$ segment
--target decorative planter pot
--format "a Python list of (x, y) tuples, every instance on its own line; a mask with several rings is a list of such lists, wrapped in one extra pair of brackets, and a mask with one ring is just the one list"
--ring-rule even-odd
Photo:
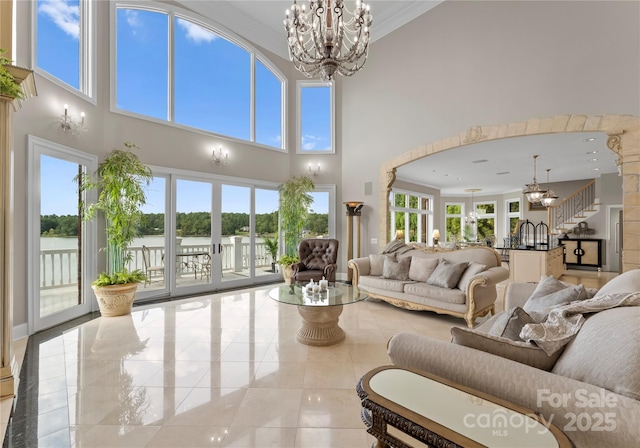
[(293, 269), (290, 265), (288, 266), (282, 266), (283, 277), (284, 279), (285, 284), (292, 284)]
[(92, 286), (97, 299), (101, 315), (105, 317), (112, 317), (130, 314), (137, 289), (139, 283), (128, 283), (128, 284), (104, 286), (100, 287)]

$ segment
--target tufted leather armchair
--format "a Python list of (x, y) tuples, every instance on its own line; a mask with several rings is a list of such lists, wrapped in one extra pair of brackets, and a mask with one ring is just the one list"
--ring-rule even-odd
[(327, 239), (320, 238), (316, 239), (304, 239), (301, 241), (298, 249), (300, 261), (292, 265), (293, 272), (292, 281), (300, 283), (306, 283), (313, 279), (316, 282), (322, 279), (323, 275), (331, 283), (335, 282), (335, 276), (339, 242), (335, 239)]

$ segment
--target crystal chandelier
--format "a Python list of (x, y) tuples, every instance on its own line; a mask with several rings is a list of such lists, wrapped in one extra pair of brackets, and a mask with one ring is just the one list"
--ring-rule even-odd
[[(294, 0), (291, 11), (287, 10), (284, 23), (288, 36), (289, 55), (296, 68), (307, 77), (313, 77), (319, 74), (322, 81), (332, 81), (337, 73), (346, 76), (350, 76), (357, 72), (366, 63), (372, 18), (369, 5), (357, 0), (353, 14), (347, 10), (342, 0), (311, 0), (308, 12)], [(351, 15), (350, 19), (344, 16)]]
[(541, 199), (541, 203), (546, 207), (551, 207), (554, 203), (558, 198), (558, 196), (550, 189), (549, 184), (549, 173), (551, 169), (547, 169), (547, 190), (543, 195)]
[(534, 165), (534, 170), (533, 183), (527, 184), (524, 193), (526, 195), (527, 199), (530, 203), (539, 203), (541, 200), (545, 191), (541, 188), (537, 182), (536, 175), (536, 160), (539, 155), (533, 155)]

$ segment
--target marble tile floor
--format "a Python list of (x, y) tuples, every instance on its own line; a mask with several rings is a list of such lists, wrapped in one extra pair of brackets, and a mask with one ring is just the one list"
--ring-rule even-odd
[[(372, 368), (389, 363), (386, 353), (387, 339), (401, 330), (449, 341), (451, 326), (465, 326), (464, 320), (433, 313), (402, 310), (373, 299), (346, 306), (339, 321), (347, 336), (344, 342), (330, 347), (311, 347), (297, 343), (294, 336), (300, 320), (296, 307), (275, 302), (268, 297), (270, 287), (258, 287), (136, 307), (130, 316), (107, 318), (92, 316), (43, 332), (16, 342), (16, 359), (24, 358), (14, 416), (7, 429), (10, 400), (2, 400), (3, 447), (308, 447), (366, 447), (373, 443), (360, 418), (360, 402), (354, 388), (359, 378)], [(580, 273), (565, 279), (601, 285), (614, 275)], [(496, 309), (503, 309), (500, 289)]]

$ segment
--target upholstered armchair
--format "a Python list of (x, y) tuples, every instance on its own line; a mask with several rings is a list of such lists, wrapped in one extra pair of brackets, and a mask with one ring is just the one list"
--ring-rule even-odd
[(330, 282), (335, 282), (335, 276), (339, 242), (335, 239), (319, 239), (305, 239), (301, 241), (298, 249), (300, 261), (292, 265), (293, 272), (292, 281), (300, 283), (306, 283), (311, 280), (318, 281), (323, 277)]

